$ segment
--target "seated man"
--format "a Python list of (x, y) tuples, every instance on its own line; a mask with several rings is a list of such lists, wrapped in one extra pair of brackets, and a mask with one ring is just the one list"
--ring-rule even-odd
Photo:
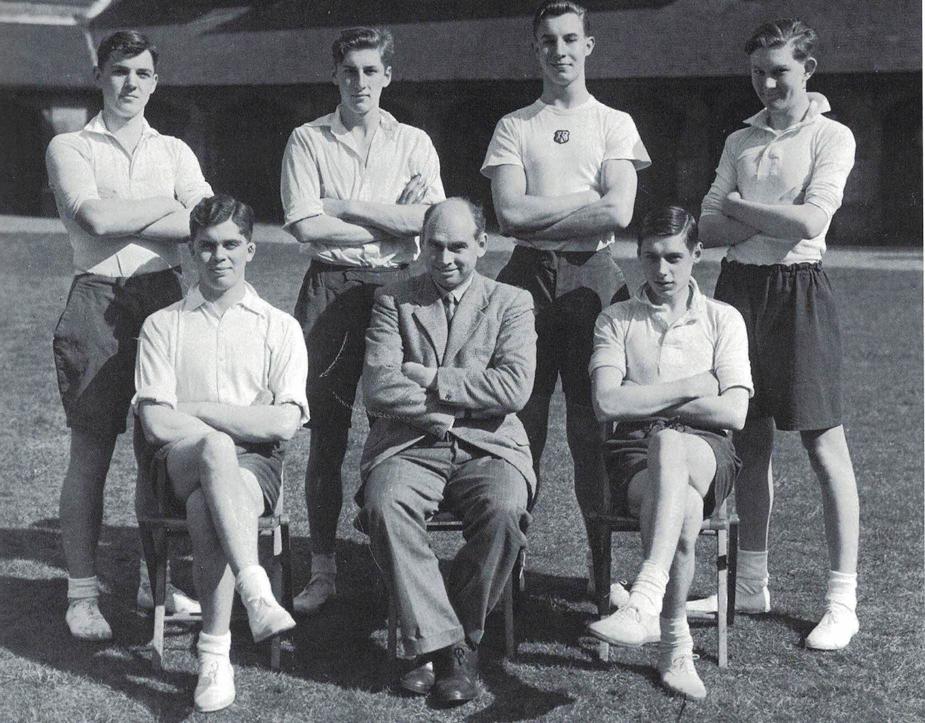
[(193, 699), (198, 711), (215, 711), (230, 705), (235, 697), (233, 673), (229, 658), (230, 640), (229, 624), (235, 587), (243, 600), (254, 639), (258, 641), (295, 626), (293, 618), (274, 598), (266, 572), (258, 563), (257, 528), (259, 516), (273, 509), (281, 491), (282, 441), (291, 438), (308, 416), (305, 388), (308, 358), (299, 326), (293, 318), (263, 301), (245, 280), (245, 269), (256, 251), (251, 237), (254, 215), (250, 207), (228, 196), (220, 195), (202, 200), (190, 213), (190, 251), (200, 279), (185, 299), (151, 315), (143, 324), (139, 341), (134, 404), (149, 443), (156, 449), (151, 474), (167, 473), (173, 494), (185, 507), (193, 549), (194, 577), (202, 605), (202, 630), (198, 638), (199, 676)]
[[(363, 385), (368, 412), (375, 417), (360, 462), (363, 485), (356, 498), (362, 509), (360, 521), (369, 533), (372, 553), (396, 601), (405, 650), (419, 655), (418, 666), (402, 678), (401, 687), (415, 694), (432, 694), (435, 705), (453, 705), (476, 698), (476, 649), (482, 637), (485, 617), (500, 597), (522, 546), (530, 517), (526, 507), (536, 485), (527, 436), (516, 414), (529, 398), (535, 374), (535, 337), (532, 300), (527, 292), (483, 277), (475, 271), (476, 262), (487, 250), (483, 212), (465, 199), (454, 198), (429, 207), (424, 218), (422, 247), (427, 273), (381, 289), (377, 296), (367, 333)], [(425, 522), (438, 508), (452, 511), (465, 522), (465, 543), (456, 557), (446, 585), (430, 547)]]
[(615, 512), (639, 517), (645, 558), (626, 604), (610, 616), (589, 625), (592, 635), (615, 645), (637, 646), (645, 642), (661, 610), (658, 668), (663, 686), (694, 699), (705, 698), (705, 689), (693, 665), (693, 643), (686, 620), (685, 601), (695, 568), (695, 546), (701, 523), (730, 493), (739, 465), (727, 430), (743, 428), (752, 385), (744, 320), (734, 308), (703, 296), (690, 272), (702, 255), (695, 219), (680, 207), (655, 209), (644, 217), (639, 234), (638, 254), (646, 281), (631, 300), (609, 306), (596, 320), (594, 349), (590, 365), (596, 414), (601, 422), (617, 421), (609, 463)]

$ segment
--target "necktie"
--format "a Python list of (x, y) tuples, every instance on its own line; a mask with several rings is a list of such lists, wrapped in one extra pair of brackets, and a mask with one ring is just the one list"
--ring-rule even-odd
[(447, 294), (443, 299), (448, 328), (451, 323), (454, 315), (455, 314), (456, 302), (455, 298), (453, 294)]

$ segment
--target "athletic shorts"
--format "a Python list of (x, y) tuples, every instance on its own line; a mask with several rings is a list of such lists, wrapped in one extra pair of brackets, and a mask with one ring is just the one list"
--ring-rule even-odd
[(182, 299), (181, 275), (178, 268), (130, 277), (111, 277), (92, 274), (74, 276), (65, 309), (54, 330), (53, 351), (59, 389), (69, 428), (97, 434), (117, 434), (125, 431), (126, 416), (134, 393), (134, 373), (138, 336), (143, 322), (150, 314)]
[(841, 362), (842, 352), (840, 327), (835, 296), (828, 278), (820, 263), (804, 263), (792, 265), (749, 265), (724, 260), (714, 296), (738, 309), (744, 318), (748, 336), (750, 360), (755, 392), (749, 406), (749, 418), (772, 417), (779, 430), (803, 430), (826, 429), (842, 424)]
[(651, 438), (654, 434), (666, 428), (701, 438), (710, 446), (716, 461), (716, 471), (704, 500), (703, 514), (705, 519), (712, 515), (715, 510), (731, 493), (741, 465), (730, 436), (724, 431), (720, 432), (693, 427), (676, 421), (659, 419), (640, 422), (629, 422), (617, 424), (613, 434), (604, 442), (604, 459), (611, 490), (612, 514), (630, 516), (627, 495), (630, 482), (636, 474), (648, 468), (648, 451)]
[(543, 251), (523, 246), (516, 246), (507, 264), (499, 274), (497, 280), (526, 290), (533, 296), (537, 334), (537, 364), (532, 397), (550, 397), (560, 376), (567, 404), (591, 407), (591, 387), (588, 367), (593, 347), (594, 324), (600, 312), (612, 303), (629, 299), (625, 279), (609, 247), (596, 252)]
[[(262, 492), (264, 500), (263, 515), (272, 514), (281, 494), (284, 451), (282, 443), (236, 443), (236, 449), (239, 467), (254, 474)], [(174, 494), (169, 482), (167, 467), (167, 458), (175, 443), (164, 445), (158, 448), (148, 442), (141, 431), (141, 425), (136, 416), (135, 423), (135, 451), (140, 473), (144, 476), (148, 490), (155, 490), (162, 486), (167, 490), (167, 501), (169, 509), (181, 516), (185, 516), (185, 506)]]
[(374, 303), (374, 294), (379, 287), (409, 279), (411, 274), (407, 267), (392, 269), (368, 269), (330, 264), (313, 260), (304, 278), (293, 314), (302, 326), (308, 354), (307, 396), (312, 419), (306, 426), (313, 429), (323, 425), (343, 430), (350, 427), (357, 386), (362, 373), (365, 351), (365, 335)]

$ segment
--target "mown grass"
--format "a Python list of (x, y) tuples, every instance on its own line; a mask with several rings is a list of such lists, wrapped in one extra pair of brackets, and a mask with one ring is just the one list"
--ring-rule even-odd
[[(819, 493), (796, 435), (782, 435), (775, 463), (778, 487), (771, 556), (774, 613), (758, 618), (739, 617), (730, 635), (731, 668), (721, 672), (715, 664), (715, 630), (695, 627), (700, 672), (711, 694), (704, 703), (687, 703), (662, 693), (653, 670), (654, 651), (615, 651), (609, 664), (598, 663), (584, 627), (594, 610), (583, 594), (584, 534), (571, 489), (571, 469), (564, 441), (562, 397), (555, 399), (544, 471), (545, 486), (530, 535), (528, 594), (519, 618), (524, 641), (517, 662), (501, 661), (497, 631), (482, 648), (483, 697), (454, 711), (432, 711), (423, 700), (400, 697), (389, 688), (392, 678), (385, 652), (385, 609), (364, 539), (351, 526), (358, 456), (366, 423), (359, 411), (345, 469), (345, 512), (339, 533), (339, 599), (319, 616), (301, 624), (287, 642), (281, 674), (266, 668), (267, 649), (251, 644), (244, 624), (234, 626), (238, 701), (216, 720), (621, 720), (681, 718), (703, 720), (913, 720), (925, 717), (923, 646), (922, 288), (920, 268), (903, 272), (839, 268), (829, 272), (842, 298), (845, 345), (847, 427), (861, 492), (860, 633), (847, 651), (824, 655), (803, 650), (801, 641), (819, 615), (827, 568)], [(134, 614), (138, 546), (132, 504), (134, 469), (129, 438), (120, 440), (109, 477), (99, 571), (109, 593), (101, 603), (117, 634), (112, 644), (95, 645), (73, 642), (63, 622), (66, 588), (56, 503), (67, 456), (67, 436), (52, 369), (50, 341), (70, 283), (70, 253), (64, 236), (0, 235), (0, 327), (4, 336), (0, 354), (0, 458), (5, 463), (0, 490), (0, 720), (179, 720), (190, 716), (195, 667), (192, 632), (180, 630), (168, 635), (167, 671), (153, 675), (146, 646), (151, 622)], [(291, 310), (306, 263), (293, 246), (263, 245), (251, 269), (251, 281), (273, 304)], [(287, 507), (294, 523), (295, 586), (305, 582), (308, 567), (308, 533), (301, 482), (309, 434), (302, 431), (292, 445), (287, 462)], [(633, 574), (638, 561), (638, 541), (617, 535), (616, 573)], [(709, 592), (708, 548), (704, 545), (695, 588)], [(712, 290), (718, 266), (706, 263), (697, 271), (704, 289)], [(493, 276), (505, 259), (493, 252), (483, 260), (483, 270)], [(188, 565), (180, 564), (176, 576), (188, 580)], [(444, 553), (456, 542), (451, 539), (436, 543)], [(627, 275), (638, 281), (638, 269), (630, 262)]]

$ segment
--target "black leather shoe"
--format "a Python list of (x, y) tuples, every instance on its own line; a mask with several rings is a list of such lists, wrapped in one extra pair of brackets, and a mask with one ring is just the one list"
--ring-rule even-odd
[(435, 679), (433, 664), (428, 660), (420, 656), (415, 662), (415, 667), (408, 671), (400, 678), (399, 683), (402, 690), (417, 695), (426, 695), (430, 692), (434, 685)]
[(434, 657), (435, 682), (431, 691), (432, 703), (437, 706), (450, 706), (459, 705), (474, 699), (478, 694), (477, 683), (477, 652), (463, 641), (438, 651)]

